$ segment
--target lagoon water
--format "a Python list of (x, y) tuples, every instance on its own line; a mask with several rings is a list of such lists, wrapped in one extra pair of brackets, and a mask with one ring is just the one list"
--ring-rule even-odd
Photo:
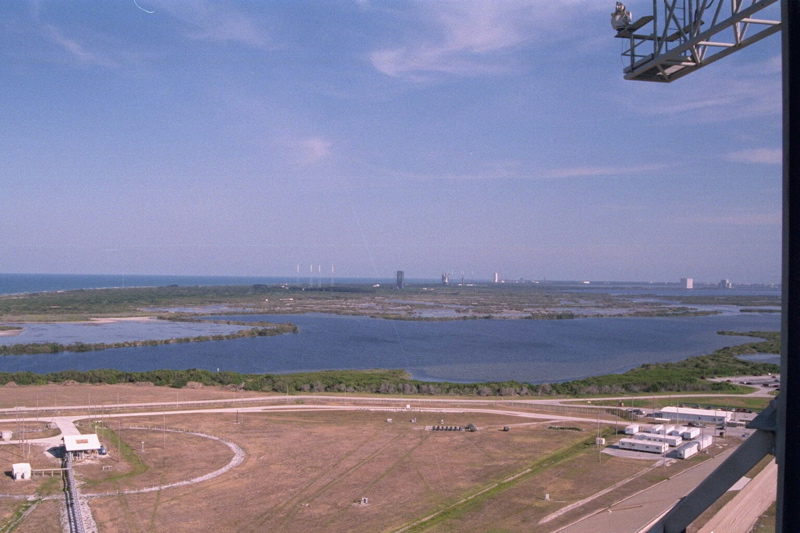
[(20, 333), (12, 336), (0, 336), (0, 345), (26, 344), (56, 342), (61, 344), (84, 343), (113, 343), (148, 340), (161, 340), (219, 334), (224, 335), (236, 332), (247, 328), (242, 326), (210, 323), (178, 322), (163, 320), (125, 321), (106, 323), (96, 322), (60, 323), (25, 323)]
[(225, 319), (291, 322), (298, 325), (299, 333), (271, 337), (105, 350), (85, 353), (0, 357), (0, 371), (30, 371), (42, 373), (68, 369), (114, 368), (129, 371), (200, 368), (211, 370), (221, 369), (246, 373), (283, 373), (330, 369), (406, 369), (415, 379), (475, 382), (515, 380), (535, 383), (560, 381), (623, 371), (648, 362), (678, 361), (694, 355), (706, 354), (718, 348), (751, 341), (749, 337), (718, 336), (717, 331), (780, 330), (780, 314), (727, 312), (719, 315), (685, 318), (592, 318), (565, 320), (475, 320), (444, 322), (393, 321), (363, 317), (323, 315), (244, 315)]

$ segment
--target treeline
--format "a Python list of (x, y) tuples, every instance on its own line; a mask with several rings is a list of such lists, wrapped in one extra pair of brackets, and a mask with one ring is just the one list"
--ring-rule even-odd
[(710, 381), (706, 379), (712, 377), (763, 374), (780, 372), (780, 366), (773, 364), (743, 360), (738, 356), (759, 353), (780, 353), (780, 332), (757, 332), (718, 332), (725, 335), (760, 337), (763, 341), (744, 344), (720, 349), (708, 355), (690, 357), (680, 362), (658, 363), (647, 363), (621, 374), (612, 374), (568, 382), (548, 385), (551, 392), (556, 394), (579, 395), (700, 391), (728, 391), (738, 389), (735, 385), (722, 381)]
[(346, 392), (415, 395), (496, 396), (510, 397), (519, 396), (563, 395), (574, 396), (588, 395), (696, 391), (734, 392), (740, 390), (738, 386), (724, 381), (710, 381), (704, 378), (713, 377), (774, 373), (780, 371), (777, 365), (741, 360), (738, 356), (749, 353), (776, 353), (780, 350), (778, 333), (768, 332), (735, 333), (735, 334), (762, 337), (763, 341), (718, 350), (712, 354), (694, 357), (675, 363), (646, 364), (622, 374), (615, 374), (561, 383), (530, 384), (514, 381), (479, 383), (426, 382), (410, 379), (408, 374), (402, 370), (344, 371), (332, 371), (290, 374), (242, 374), (234, 372), (213, 372), (199, 369), (181, 370), (158, 370), (143, 372), (126, 372), (109, 369), (82, 371), (69, 370), (41, 375), (28, 372), (0, 373), (0, 385), (13, 382), (19, 385), (73, 382), (86, 383), (127, 383), (148, 382), (158, 386), (181, 388), (192, 382), (210, 386), (229, 386), (252, 391), (286, 393), (327, 393)]
[[(51, 354), (63, 352), (70, 352), (81, 353), (114, 348), (124, 348), (196, 342), (201, 342), (270, 336), (286, 333), (297, 333), (297, 328), (294, 324), (288, 323), (286, 324), (263, 324), (227, 334), (201, 335), (202, 336), (137, 341), (128, 341), (112, 343), (89, 343), (77, 342), (69, 344), (62, 344), (53, 342), (4, 345), (0, 345), (0, 356), (11, 355), (24, 355)], [(224, 321), (219, 323), (234, 325), (245, 325), (252, 326), (252, 323), (247, 323)], [(200, 323), (209, 321), (195, 320)]]

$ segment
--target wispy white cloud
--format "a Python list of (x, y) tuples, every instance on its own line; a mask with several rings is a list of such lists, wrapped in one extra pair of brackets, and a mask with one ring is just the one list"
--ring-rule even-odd
[(321, 161), (329, 157), (332, 152), (333, 143), (330, 141), (320, 137), (313, 137), (300, 141), (299, 145), (304, 155), (303, 160), (304, 163), (310, 165)]
[(80, 42), (76, 39), (65, 36), (62, 31), (50, 24), (47, 24), (42, 27), (44, 33), (49, 41), (54, 44), (67, 53), (70, 58), (84, 65), (100, 66), (105, 67), (115, 67), (117, 63), (107, 56), (103, 54), (90, 50), (86, 44)]
[(660, 165), (640, 165), (623, 167), (613, 166), (591, 166), (567, 167), (545, 172), (540, 177), (553, 178), (567, 178), (590, 177), (615, 176), (628, 176), (638, 174), (649, 174), (662, 168), (664, 168)]
[(724, 158), (729, 161), (743, 163), (763, 164), (778, 165), (782, 163), (783, 154), (782, 149), (760, 148), (754, 148), (752, 149), (747, 149), (734, 152), (725, 155)]
[(333, 147), (334, 143), (330, 140), (320, 136), (308, 137), (290, 137), (288, 136), (277, 141), (284, 158), (294, 166), (298, 166), (303, 168), (315, 166), (330, 161), (334, 155)]
[(781, 81), (780, 56), (761, 61), (735, 65), (721, 62), (705, 68), (717, 70), (717, 76), (696, 76), (690, 84), (685, 80), (675, 81), (675, 86), (680, 85), (678, 90), (662, 91), (660, 86), (645, 89), (650, 99), (648, 103), (639, 98), (634, 102), (625, 102), (626, 107), (632, 108), (637, 114), (663, 116), (681, 116), (692, 122), (718, 122), (767, 116), (778, 116), (781, 112)]
[(597, 3), (586, 0), (571, 0), (548, 3), (509, 0), (501, 2), (471, 1), (411, 4), (420, 8), (418, 15), (429, 31), (424, 35), (406, 35), (404, 43), (374, 51), (369, 55), (373, 66), (384, 74), (413, 81), (423, 81), (435, 74), (470, 76), (503, 73), (515, 68), (514, 59), (503, 54), (521, 46), (556, 35), (556, 28), (563, 28), (579, 11), (598, 10)]
[(160, 9), (166, 12), (183, 23), (186, 27), (185, 34), (190, 39), (220, 42), (236, 42), (257, 48), (272, 48), (274, 44), (271, 39), (270, 33), (264, 26), (264, 22), (256, 17), (235, 9), (228, 4), (224, 5), (210, 2), (175, 2), (171, 1), (162, 3)]

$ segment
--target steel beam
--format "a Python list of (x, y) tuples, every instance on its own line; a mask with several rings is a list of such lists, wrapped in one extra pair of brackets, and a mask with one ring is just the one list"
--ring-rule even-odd
[[(654, 17), (648, 16), (619, 31), (617, 37), (630, 39), (630, 47), (622, 55), (630, 58), (630, 64), (624, 70), (624, 79), (645, 81), (670, 82), (780, 31), (781, 21), (752, 17), (779, 0), (756, 0), (746, 8), (741, 1), (731, 0), (731, 16), (720, 22), (719, 17), (724, 0), (718, 0), (716, 10), (706, 28), (701, 31), (702, 18), (705, 8), (693, 12), (690, 5), (688, 19), (681, 20), (677, 13), (678, 0), (663, 0), (665, 21), (658, 21), (658, 2), (654, 0)], [(647, 28), (652, 21), (651, 34), (633, 34), (632, 29)], [(733, 32), (732, 39), (719, 38), (727, 29)], [(652, 43), (652, 53), (638, 51), (643, 46), (650, 51), (648, 43)], [(674, 25), (676, 31), (670, 34)]]
[(778, 464), (778, 479), (776, 531), (787, 533), (800, 532), (800, 423), (800, 325), (800, 0), (782, 0), (783, 113), (783, 256), (782, 295), (783, 301), (781, 357), (781, 392), (778, 398), (778, 429), (776, 441), (776, 457)]

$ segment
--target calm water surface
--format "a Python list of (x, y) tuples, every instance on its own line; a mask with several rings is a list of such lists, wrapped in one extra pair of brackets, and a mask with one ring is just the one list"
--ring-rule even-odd
[(392, 321), (359, 317), (323, 315), (247, 315), (225, 318), (235, 320), (290, 322), (298, 325), (300, 333), (262, 338), (105, 350), (99, 352), (0, 357), (0, 371), (20, 371), (47, 372), (69, 369), (114, 368), (129, 371), (196, 368), (229, 370), (246, 373), (282, 373), (330, 369), (400, 368), (408, 370), (416, 379), (458, 381), (493, 381), (516, 380), (534, 383), (560, 381), (624, 371), (647, 362), (676, 361), (753, 339), (716, 335), (717, 331), (779, 330), (780, 314), (727, 313), (722, 315), (687, 318), (595, 318), (564, 320), (476, 320), (445, 322)]

